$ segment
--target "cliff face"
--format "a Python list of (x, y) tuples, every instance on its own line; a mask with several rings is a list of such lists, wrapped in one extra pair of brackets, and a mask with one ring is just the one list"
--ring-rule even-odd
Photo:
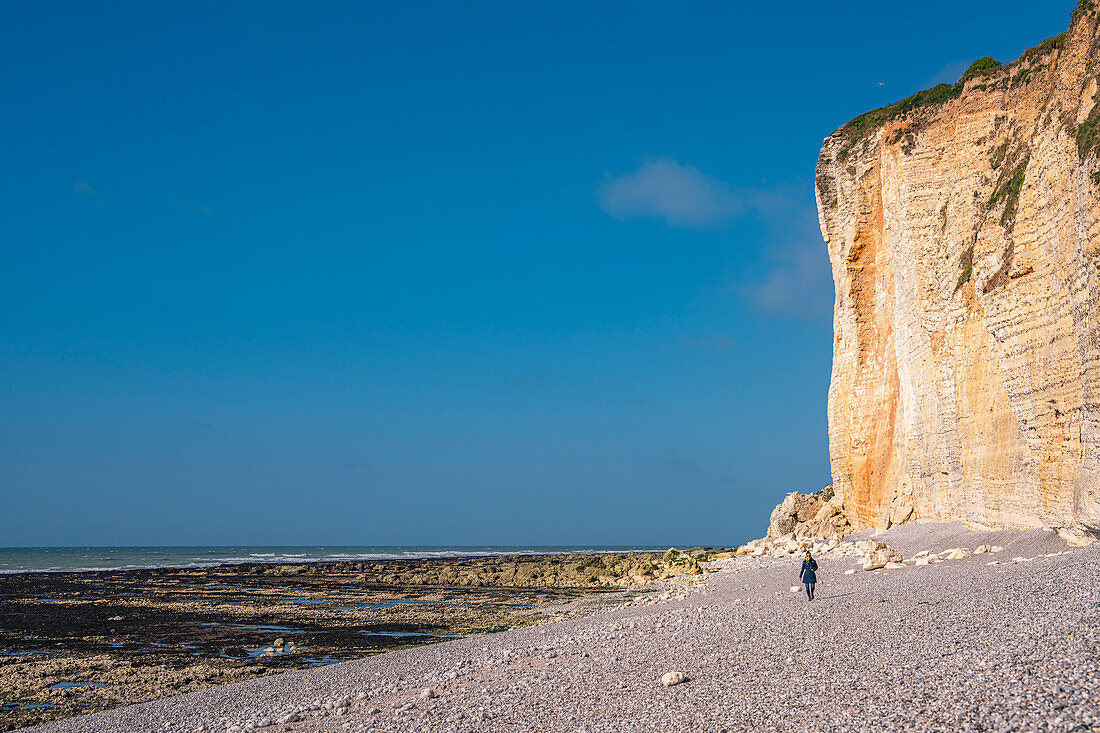
[(1098, 160), (1100, 43), (1095, 5), (1082, 0), (1069, 31), (1002, 67), (991, 59), (977, 62), (957, 86), (946, 85), (854, 120), (825, 140), (817, 166), (816, 186), (820, 225), (828, 247), (836, 289), (833, 368), (828, 411), (833, 486), (853, 527), (882, 527), (907, 521), (964, 521), (988, 527), (1049, 527), (1079, 535), (1100, 533), (1100, 164)]

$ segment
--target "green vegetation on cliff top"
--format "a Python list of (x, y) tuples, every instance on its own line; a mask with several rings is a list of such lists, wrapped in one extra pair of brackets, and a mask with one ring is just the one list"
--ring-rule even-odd
[(991, 56), (987, 56), (974, 61), (955, 86), (958, 86), (973, 78), (988, 76), (1003, 66), (1000, 62)]
[(937, 106), (960, 96), (966, 82), (975, 78), (987, 76), (1001, 68), (1001, 63), (991, 57), (984, 57), (974, 62), (955, 84), (941, 83), (930, 89), (920, 91), (906, 98), (887, 106), (862, 114), (848, 123), (841, 129), (848, 136), (848, 141), (840, 153), (840, 160), (844, 159), (853, 146), (873, 131), (893, 120), (902, 118), (912, 111), (927, 107)]
[[(987, 77), (1018, 64), (1030, 63), (1062, 47), (1068, 36), (1068, 31), (1048, 39), (1024, 52), (1017, 61), (1005, 66), (992, 57), (984, 57), (975, 61), (955, 84), (942, 83), (929, 89), (923, 90), (892, 104), (863, 114), (853, 119), (839, 130), (847, 139), (837, 156), (842, 162), (854, 146), (874, 131), (892, 121), (904, 118), (914, 111), (936, 107), (960, 96), (966, 83), (973, 79)], [(1100, 142), (1100, 130), (1092, 116), (1093, 126), (1083, 131), (1079, 128), (1078, 133), (1079, 147), (1084, 138), (1089, 149)], [(1071, 15), (1074, 22), (1083, 15), (1094, 16), (1098, 10), (1097, 0), (1079, 0), (1077, 7)], [(1013, 78), (1015, 84), (1025, 83), (1031, 78), (1029, 69)], [(1086, 154), (1082, 145), (1082, 157)], [(1090, 123), (1086, 122), (1082, 128)]]
[(1074, 21), (1080, 16), (1084, 14), (1090, 14), (1095, 13), (1097, 9), (1097, 3), (1093, 0), (1079, 0), (1078, 7), (1071, 13), (1071, 17)]

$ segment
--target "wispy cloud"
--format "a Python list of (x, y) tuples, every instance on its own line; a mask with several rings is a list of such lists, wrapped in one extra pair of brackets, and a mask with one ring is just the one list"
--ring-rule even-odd
[(807, 207), (794, 207), (784, 217), (782, 227), (776, 234), (775, 244), (769, 251), (770, 266), (764, 279), (734, 287), (756, 309), (778, 316), (813, 319), (831, 317), (834, 298), (831, 270), (826, 248), (821, 238), (815, 211)]
[(677, 338), (677, 343), (682, 347), (691, 350), (705, 352), (713, 354), (723, 354), (729, 352), (736, 346), (736, 342), (730, 337), (723, 335), (709, 335), (711, 336), (697, 337), (681, 336)]
[[(833, 303), (833, 291), (830, 266), (817, 222), (816, 210), (804, 187), (781, 183), (760, 187), (735, 187), (696, 168), (668, 158), (646, 160), (636, 171), (608, 179), (597, 189), (598, 202), (605, 212), (619, 219), (640, 218), (664, 219), (667, 225), (704, 228), (726, 224), (735, 217), (753, 217), (764, 225), (769, 234), (759, 277), (743, 280), (731, 287), (753, 308), (775, 316), (813, 319), (830, 317)], [(726, 336), (682, 337), (676, 339), (683, 348), (723, 354), (735, 347), (734, 341)]]
[(173, 201), (176, 206), (188, 209), (207, 217), (212, 217), (217, 213), (215, 208), (210, 205), (197, 205), (187, 201), (178, 198), (174, 198)]
[(971, 62), (964, 60), (960, 60), (947, 64), (935, 74), (928, 78), (924, 83), (924, 87), (932, 87), (938, 84), (943, 83), (953, 84), (958, 81), (969, 67)]
[(75, 183), (73, 189), (75, 194), (89, 196), (95, 199), (97, 203), (102, 204), (103, 202), (103, 198), (97, 190), (85, 181), (82, 180)]
[(730, 185), (691, 166), (682, 164), (672, 159), (652, 159), (644, 162), (638, 170), (609, 179), (599, 186), (596, 196), (600, 207), (610, 215), (618, 219), (643, 218), (664, 219), (668, 225), (701, 228), (715, 226), (742, 212), (746, 203)]

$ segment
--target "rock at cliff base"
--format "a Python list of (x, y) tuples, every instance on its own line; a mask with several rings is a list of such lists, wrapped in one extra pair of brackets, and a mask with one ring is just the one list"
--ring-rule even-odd
[(792, 533), (800, 522), (806, 522), (813, 518), (821, 507), (822, 503), (817, 497), (796, 492), (787, 494), (783, 501), (774, 509), (771, 515), (767, 536), (776, 537)]
[(851, 526), (845, 514), (840, 499), (832, 494), (830, 486), (814, 494), (803, 494), (799, 492), (790, 492), (772, 512), (766, 538), (774, 539), (788, 536), (798, 539), (838, 539), (851, 532)]
[(862, 565), (864, 570), (874, 570), (884, 568), (890, 563), (895, 563), (900, 565), (903, 561), (903, 557), (899, 551), (884, 544), (879, 542), (871, 541)]

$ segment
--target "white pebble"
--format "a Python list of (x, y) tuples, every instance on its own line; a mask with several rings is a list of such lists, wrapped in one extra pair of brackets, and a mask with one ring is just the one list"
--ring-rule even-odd
[(667, 686), (671, 686), (680, 684), (686, 681), (687, 679), (686, 675), (680, 671), (671, 671), (663, 674), (660, 680), (662, 685)]

